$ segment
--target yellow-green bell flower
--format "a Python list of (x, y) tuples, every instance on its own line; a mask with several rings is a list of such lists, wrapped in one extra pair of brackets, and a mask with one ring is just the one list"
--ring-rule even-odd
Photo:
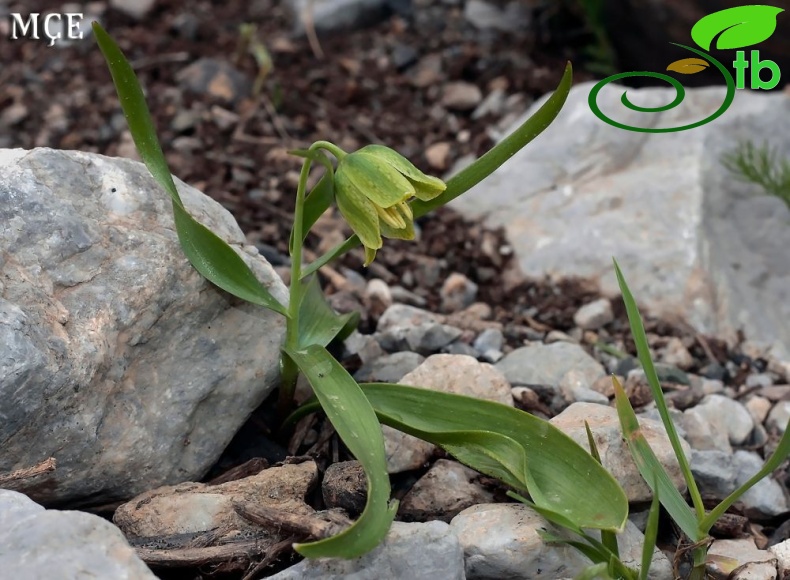
[(383, 247), (382, 237), (410, 240), (414, 238), (413, 214), (408, 202), (415, 197), (426, 202), (440, 195), (447, 187), (439, 178), (426, 175), (405, 158), (392, 149), (378, 145), (369, 145), (341, 158), (335, 173), (335, 196), (340, 212), (360, 239), (365, 249), (365, 266), (369, 265), (375, 257), (377, 249)]

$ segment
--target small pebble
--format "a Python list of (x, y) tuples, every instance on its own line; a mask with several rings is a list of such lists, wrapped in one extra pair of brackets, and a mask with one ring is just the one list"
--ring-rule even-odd
[(450, 274), (443, 284), (440, 291), (441, 303), (441, 307), (444, 312), (456, 312), (462, 310), (475, 302), (478, 290), (478, 286), (468, 278), (462, 274), (455, 272)]
[(445, 83), (441, 103), (446, 108), (458, 111), (469, 111), (473, 109), (482, 101), (483, 97), (481, 90), (474, 84), (462, 81)]
[(773, 430), (783, 434), (790, 419), (790, 401), (778, 401), (770, 411), (766, 420), (766, 426), (769, 430)]
[(597, 330), (609, 323), (614, 319), (611, 303), (608, 299), (602, 298), (583, 306), (573, 315), (574, 323), (579, 327), (585, 330)]
[(424, 153), (430, 167), (438, 171), (443, 171), (447, 169), (450, 157), (451, 147), (450, 143), (446, 142), (438, 142), (428, 147)]
[(393, 297), (389, 286), (381, 279), (375, 278), (368, 281), (366, 288), (366, 296), (368, 300), (368, 306), (371, 316), (377, 318), (383, 314), (393, 303)]
[(763, 423), (766, 419), (772, 407), (772, 403), (766, 398), (758, 396), (752, 396), (745, 404), (745, 406), (752, 416), (756, 423)]

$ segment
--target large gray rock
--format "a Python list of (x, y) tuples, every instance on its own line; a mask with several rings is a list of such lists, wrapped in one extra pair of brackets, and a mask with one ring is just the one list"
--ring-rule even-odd
[[(780, 199), (764, 194), (761, 188), (738, 181), (721, 165), (721, 156), (747, 138), (760, 145), (767, 141), (783, 159), (790, 154), (790, 96), (779, 93), (765, 94), (738, 90), (733, 103), (720, 119), (695, 129), (659, 135), (622, 130), (602, 122), (591, 111), (587, 100), (593, 83), (575, 85), (562, 112), (552, 126), (489, 178), (452, 204), (467, 215), (486, 215), (489, 226), (504, 226), (523, 272), (534, 277), (582, 276), (598, 281), (606, 295), (619, 295), (611, 258), (616, 256), (637, 299), (655, 314), (684, 319), (702, 331), (726, 335), (743, 328), (748, 338), (771, 343), (777, 354), (786, 359), (790, 348), (790, 298), (790, 252), (790, 211)], [(598, 96), (600, 107), (617, 120), (630, 125), (674, 127), (700, 120), (713, 113), (724, 100), (724, 88), (689, 89), (681, 106), (653, 116), (627, 111), (619, 101), (624, 89), (609, 84)], [(663, 106), (675, 97), (674, 89), (628, 89), (629, 99), (641, 106)], [(527, 115), (532, 114), (543, 101), (536, 103)]]
[[(156, 486), (201, 478), (247, 417), (275, 387), (278, 376), (278, 349), (284, 334), (283, 318), (262, 308), (242, 303), (205, 281), (186, 260), (175, 234), (170, 201), (140, 163), (85, 153), (40, 150), (0, 150), (0, 443), (0, 473), (31, 467), (51, 456), (57, 460), (57, 470), (19, 489), (40, 502), (100, 503), (126, 498)], [(196, 190), (178, 181), (182, 198), (192, 214), (245, 254), (259, 278), (281, 302), (287, 301), (286, 288), (266, 261), (244, 245), (244, 237), (228, 211)]]
[(21, 493), (0, 489), (0, 568), (2, 577), (20, 580), (33, 580), (47, 578), (66, 580), (78, 580), (88, 578), (104, 578), (118, 580), (156, 580), (155, 576), (138, 557), (117, 528), (101, 517), (88, 513), (72, 511), (46, 510)]

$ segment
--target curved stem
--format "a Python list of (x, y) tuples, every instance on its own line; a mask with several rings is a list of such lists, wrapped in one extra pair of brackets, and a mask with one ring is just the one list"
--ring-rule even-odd
[(315, 142), (310, 146), (309, 150), (313, 151), (317, 149), (323, 149), (329, 152), (339, 161), (343, 159), (347, 154), (346, 152), (336, 145), (332, 143), (327, 141), (320, 140)]

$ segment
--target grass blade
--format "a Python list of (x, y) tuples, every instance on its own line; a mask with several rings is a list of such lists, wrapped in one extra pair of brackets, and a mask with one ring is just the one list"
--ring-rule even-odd
[(372, 407), (358, 385), (343, 367), (322, 347), (313, 345), (299, 350), (286, 350), (287, 354), (298, 366), (308, 379), (321, 405), (336, 431), (349, 450), (361, 464), (367, 477), (368, 498), (364, 511), (353, 525), (336, 536), (310, 543), (295, 545), (296, 551), (306, 557), (329, 557), (354, 558), (363, 555), (378, 545), (387, 533), (397, 511), (397, 500), (389, 503), (390, 487), (386, 464), (382, 431)]
[(659, 491), (658, 486), (656, 481), (654, 481), (653, 490), (653, 497), (648, 515), (647, 523), (644, 536), (644, 541), (641, 558), (641, 564), (639, 576), (639, 580), (648, 580), (649, 571), (651, 566), (658, 535), (658, 529), (660, 510)]
[(638, 358), (642, 366), (658, 410), (687, 486), (698, 519), (702, 519), (705, 515), (705, 510), (699, 490), (695, 481), (687, 458), (683, 450), (678, 433), (671, 419), (656, 370), (653, 364), (642, 319), (634, 298), (616, 260), (613, 260), (616, 275), (626, 308), (629, 323), (637, 351)]
[[(607, 530), (601, 530), (601, 539), (603, 544), (613, 554), (619, 558), (619, 549), (616, 535), (614, 532)], [(585, 429), (590, 450), (591, 455), (598, 463), (602, 465), (601, 458), (592, 432), (587, 421), (585, 421)]]
[(683, 532), (695, 543), (706, 535), (700, 532), (695, 515), (673, 483), (642, 433), (636, 416), (628, 398), (618, 380), (613, 377), (616, 405), (623, 435), (640, 473), (655, 494), (658, 489), (660, 502)]
[(217, 286), (230, 293), (249, 302), (263, 306), (287, 316), (287, 311), (260, 282), (243, 260), (227, 243), (193, 218), (184, 207), (165, 159), (141, 88), (132, 68), (115, 42), (98, 23), (94, 22), (93, 29), (97, 42), (109, 68), (127, 122), (139, 154), (152, 176), (171, 197), (177, 234), (183, 250), (189, 260), (198, 272)]

